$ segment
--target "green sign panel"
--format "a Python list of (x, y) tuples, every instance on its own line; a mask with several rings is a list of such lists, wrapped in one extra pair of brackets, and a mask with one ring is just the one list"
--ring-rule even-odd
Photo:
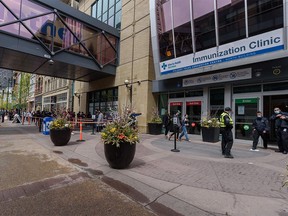
[(258, 98), (247, 98), (245, 99), (236, 99), (235, 102), (237, 104), (257, 104), (258, 102)]

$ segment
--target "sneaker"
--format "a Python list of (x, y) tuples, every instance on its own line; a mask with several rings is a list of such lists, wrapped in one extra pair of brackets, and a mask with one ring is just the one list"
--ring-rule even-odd
[(250, 151), (257, 151), (258, 152), (260, 150), (256, 149), (250, 149)]

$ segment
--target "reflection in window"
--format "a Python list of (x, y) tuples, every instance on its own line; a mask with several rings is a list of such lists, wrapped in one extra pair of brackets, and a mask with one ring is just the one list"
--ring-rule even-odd
[(218, 8), (217, 12), (218, 12), (219, 34), (219, 45), (223, 44), (237, 40), (239, 40), (245, 38), (246, 34), (245, 29), (245, 15), (244, 0), (239, 0), (236, 5), (233, 1), (233, 5), (231, 1), (226, 2), (226, 4), (222, 5), (219, 4), (224, 2), (226, 1), (219, 1)]
[(115, 4), (115, 0), (97, 0), (91, 7), (91, 16), (98, 19), (98, 20), (116, 28), (119, 29), (121, 28), (121, 9), (122, 1), (117, 1)]
[(216, 46), (216, 39), (215, 26), (214, 5), (214, 0), (198, 1), (200, 0), (193, 0), (193, 16), (195, 31), (196, 51), (198, 51), (210, 48)]
[(249, 36), (251, 36), (269, 31), (283, 27), (283, 0), (273, 0), (268, 1), (258, 0), (249, 0), (247, 1), (248, 7), (248, 16), (249, 32)]
[(190, 0), (181, 0), (181, 4), (180, 5), (178, 1), (173, 1), (173, 12), (174, 32), (175, 41), (176, 55), (178, 57), (186, 54), (193, 53), (192, 44), (191, 22), (190, 20)]

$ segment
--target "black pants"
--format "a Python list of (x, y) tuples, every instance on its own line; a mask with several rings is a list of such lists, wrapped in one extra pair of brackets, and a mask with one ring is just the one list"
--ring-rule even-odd
[(268, 140), (267, 133), (263, 133), (263, 131), (259, 131), (255, 130), (253, 132), (253, 144), (252, 148), (255, 149), (257, 148), (257, 146), (259, 139), (260, 135), (263, 140), (263, 144), (264, 148), (267, 148), (267, 142)]
[(280, 128), (279, 128), (275, 130), (276, 134), (275, 132), (278, 148), (280, 152), (283, 152), (284, 151), (282, 137), (282, 130), (284, 129)]
[(167, 135), (170, 129), (170, 125), (166, 125), (168, 126), (165, 126), (165, 137)]
[[(281, 137), (282, 141), (281, 139), (282, 143), (281, 141), (282, 145), (282, 151), (284, 151), (288, 152), (288, 128), (281, 128), (281, 133), (280, 131), (281, 135)], [(280, 148), (279, 149), (281, 152)]]
[(232, 129), (228, 128), (222, 128), (221, 127), (220, 132), (222, 135), (222, 140), (221, 144), (222, 154), (229, 155), (231, 154), (231, 150), (233, 145), (233, 138)]

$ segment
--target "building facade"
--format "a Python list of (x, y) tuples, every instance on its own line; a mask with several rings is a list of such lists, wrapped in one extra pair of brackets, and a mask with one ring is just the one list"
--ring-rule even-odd
[[(288, 4), (287, 0), (263, 1), (253, 0), (209, 0), (205, 1), (189, 0), (172, 0), (150, 0), (151, 14), (151, 29), (154, 63), (156, 78), (153, 83), (153, 93), (160, 95), (160, 110), (167, 110), (172, 113), (178, 110), (188, 114), (194, 126), (190, 129), (191, 133), (200, 134), (200, 119), (206, 116), (219, 116), (226, 106), (232, 107), (233, 113), (235, 138), (251, 140), (252, 123), (257, 111), (261, 110), (266, 117), (270, 117), (275, 106), (280, 107), (282, 111), (288, 111), (288, 94), (287, 47), (287, 10)], [(270, 140), (274, 140), (274, 125), (271, 124)]]

